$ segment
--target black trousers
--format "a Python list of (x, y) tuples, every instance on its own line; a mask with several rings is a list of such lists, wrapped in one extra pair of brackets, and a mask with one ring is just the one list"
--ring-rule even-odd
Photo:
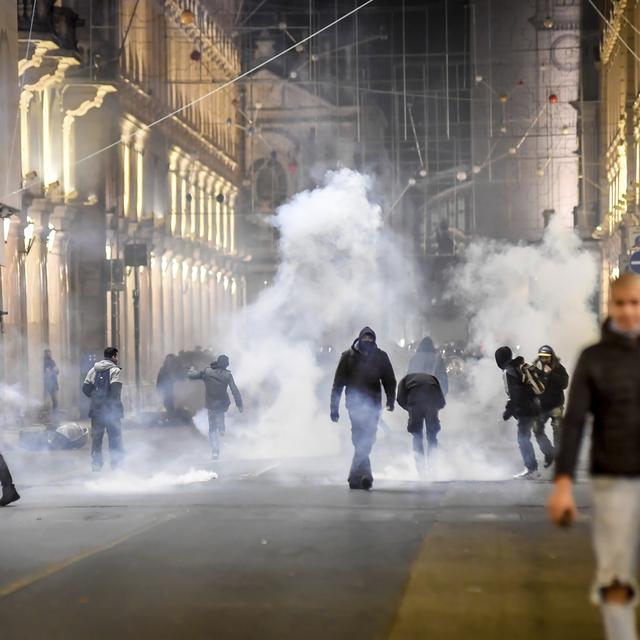
[(13, 485), (13, 480), (8, 467), (1, 453), (0, 455), (0, 485), (3, 487), (7, 487)]
[(380, 408), (368, 402), (362, 402), (348, 408), (351, 425), (352, 444), (354, 448), (354, 452), (349, 477), (349, 483), (360, 484), (363, 477), (368, 476), (372, 477), (370, 455), (376, 439), (377, 429), (380, 416)]
[(520, 417), (518, 420), (518, 434), (517, 438), (519, 447), (525, 467), (530, 471), (537, 470), (538, 465), (531, 439), (532, 433), (535, 437), (540, 448), (547, 461), (553, 460), (554, 456), (554, 448), (545, 432), (544, 423), (542, 423), (538, 417)]
[(424, 456), (424, 434), (426, 431), (427, 449), (429, 453), (438, 447), (437, 435), (441, 429), (438, 413), (438, 410), (428, 405), (418, 405), (409, 408), (409, 419), (407, 429), (413, 436), (413, 448), (416, 455)]
[(116, 467), (122, 461), (124, 454), (120, 421), (111, 417), (103, 417), (99, 416), (91, 419), (91, 438), (92, 442), (91, 453), (92, 461), (95, 465), (102, 466), (103, 462), (102, 447), (105, 431), (108, 436), (111, 466)]

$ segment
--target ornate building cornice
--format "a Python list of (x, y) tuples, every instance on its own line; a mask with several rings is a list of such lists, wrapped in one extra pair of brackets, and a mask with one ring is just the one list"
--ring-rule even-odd
[(613, 0), (613, 6), (612, 11), (608, 19), (608, 23), (605, 28), (601, 45), (601, 57), (604, 64), (608, 63), (613, 53), (621, 35), (623, 16), (628, 4), (628, 0)]

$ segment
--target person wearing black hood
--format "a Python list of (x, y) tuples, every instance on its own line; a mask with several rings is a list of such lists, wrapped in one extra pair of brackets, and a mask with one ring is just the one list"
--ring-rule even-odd
[(0, 484), (2, 488), (2, 495), (0, 499), (0, 506), (4, 507), (20, 499), (20, 496), (15, 488), (11, 474), (2, 454), (0, 454)]
[(350, 349), (342, 353), (336, 370), (331, 394), (330, 417), (333, 422), (338, 422), (340, 401), (343, 389), (345, 389), (346, 405), (350, 419), (354, 453), (348, 480), (351, 489), (371, 489), (373, 482), (372, 471), (369, 457), (374, 444), (380, 415), (382, 395), (381, 388), (385, 390), (387, 410), (393, 411), (395, 402), (396, 380), (392, 365), (387, 354), (376, 346), (376, 333), (369, 327), (364, 327)]
[(540, 397), (541, 410), (540, 423), (540, 428), (544, 429), (546, 422), (551, 421), (554, 449), (559, 448), (560, 434), (559, 430), (564, 408), (565, 396), (565, 391), (568, 386), (569, 380), (569, 375), (550, 345), (542, 345), (538, 351), (538, 356), (533, 365), (540, 370), (544, 383), (545, 388)]
[(504, 421), (515, 416), (518, 426), (518, 445), (526, 468), (515, 477), (519, 478), (537, 479), (541, 476), (538, 471), (538, 464), (531, 440), (532, 433), (534, 434), (545, 459), (545, 467), (551, 466), (554, 459), (554, 449), (543, 429), (539, 429), (540, 407), (540, 402), (526, 373), (527, 365), (521, 356), (514, 358), (511, 349), (504, 345), (495, 351), (495, 359), (498, 366), (504, 373), (505, 389), (509, 398), (503, 415)]
[(230, 389), (239, 412), (243, 412), (243, 403), (241, 395), (232, 374), (228, 369), (230, 359), (225, 355), (221, 355), (211, 365), (200, 372), (192, 370), (187, 374), (190, 380), (202, 380), (205, 385), (205, 405), (208, 411), (209, 431), (209, 438), (213, 460), (218, 459), (220, 454), (220, 436), (224, 436), (226, 430), (225, 423), (225, 414), (231, 405), (227, 389)]

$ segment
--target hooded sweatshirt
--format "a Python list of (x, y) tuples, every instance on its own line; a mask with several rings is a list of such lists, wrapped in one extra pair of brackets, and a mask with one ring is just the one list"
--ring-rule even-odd
[(427, 374), (435, 377), (438, 381), (443, 394), (447, 396), (448, 390), (448, 377), (443, 358), (435, 349), (432, 339), (426, 336), (421, 342), (416, 352), (410, 360), (407, 373), (410, 374)]
[(230, 389), (237, 407), (240, 409), (243, 407), (242, 397), (231, 373), (226, 367), (228, 363), (226, 356), (220, 356), (217, 361), (213, 363), (201, 372), (197, 372), (189, 373), (188, 377), (193, 380), (202, 380), (205, 385), (205, 405), (207, 409), (211, 411), (226, 412), (230, 406), (230, 401), (227, 389)]
[(376, 407), (380, 407), (382, 398), (381, 389), (384, 388), (388, 406), (393, 407), (395, 402), (396, 380), (392, 365), (387, 354), (376, 346), (375, 342), (363, 346), (361, 339), (366, 335), (370, 335), (375, 339), (375, 334), (370, 327), (364, 327), (350, 349), (342, 353), (335, 375), (331, 395), (331, 410), (333, 414), (338, 412), (342, 391), (346, 388), (346, 404), (348, 409), (357, 407), (364, 401)]
[(515, 418), (535, 417), (540, 414), (540, 403), (532, 388), (526, 381), (522, 369), (525, 362), (522, 357), (513, 358), (511, 349), (507, 347), (501, 347), (496, 351), (495, 356), (496, 362), (499, 368), (503, 370), (505, 389), (509, 398), (508, 406)]
[[(85, 378), (82, 390), (85, 395), (91, 399), (90, 417), (94, 418), (99, 417), (120, 418), (124, 413), (121, 398), (121, 393), (122, 385), (120, 375), (122, 370), (112, 360), (106, 359), (99, 361), (90, 369)], [(96, 377), (98, 372), (109, 371), (109, 386), (106, 397), (99, 397), (95, 388)]]

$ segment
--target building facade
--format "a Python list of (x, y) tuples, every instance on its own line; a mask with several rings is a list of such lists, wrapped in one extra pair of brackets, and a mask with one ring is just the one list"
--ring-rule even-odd
[(234, 126), (239, 95), (235, 86), (222, 87), (240, 73), (240, 53), (227, 33), (237, 3), (193, 0), (134, 0), (42, 3), (17, 1), (19, 116), (20, 213), (4, 224), (5, 265), (3, 276), (7, 353), (28, 362), (28, 372), (21, 381), (33, 397), (42, 396), (42, 351), (51, 348), (61, 370), (61, 401), (72, 411), (78, 404), (79, 379), (93, 357), (109, 343), (119, 346), (129, 402), (150, 400), (157, 370), (165, 354), (201, 345), (216, 347), (216, 336), (225, 315), (245, 302), (245, 257), (237, 232), (236, 205), (242, 173), (242, 130)]
[(602, 217), (594, 235), (601, 240), (602, 254), (601, 303), (603, 311), (607, 300), (609, 281), (629, 268), (629, 255), (638, 249), (636, 239), (640, 234), (640, 217), (638, 208), (640, 204), (640, 58), (637, 52), (640, 51), (640, 3), (636, 0), (620, 0), (605, 3), (603, 10), (608, 22), (603, 30), (600, 48), (601, 66), (600, 82), (601, 98), (600, 122), (601, 156), (599, 160), (601, 168), (600, 192)]
[(575, 209), (579, 204), (578, 182), (579, 168), (576, 102), (579, 98), (581, 0), (537, 0), (533, 2), (513, 2), (509, 0), (475, 0), (471, 6), (471, 22), (474, 86), (472, 97), (474, 208), (477, 233), (514, 240), (539, 241), (550, 215), (558, 215), (568, 227), (574, 226)]

